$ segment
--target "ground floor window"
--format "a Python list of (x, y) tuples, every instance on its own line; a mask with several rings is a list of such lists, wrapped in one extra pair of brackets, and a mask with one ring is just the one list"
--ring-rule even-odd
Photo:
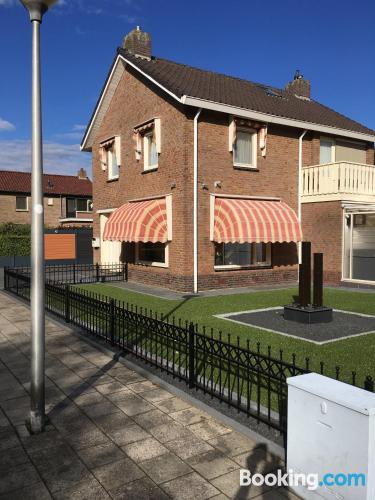
[(271, 265), (271, 243), (215, 243), (215, 267), (247, 267), (252, 266), (256, 267), (261, 266), (267, 266)]
[(167, 245), (164, 243), (154, 243), (148, 242), (146, 243), (140, 242), (136, 244), (136, 260), (141, 263), (145, 263), (150, 265), (161, 266), (168, 266), (167, 257)]
[(362, 213), (344, 213), (344, 239), (343, 272), (343, 278), (348, 279), (368, 281), (375, 281), (375, 213)]

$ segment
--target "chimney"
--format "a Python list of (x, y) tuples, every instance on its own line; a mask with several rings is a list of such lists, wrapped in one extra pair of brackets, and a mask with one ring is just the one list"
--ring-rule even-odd
[(305, 80), (299, 70), (296, 70), (293, 81), (287, 83), (285, 87), (285, 91), (289, 93), (293, 94), (299, 98), (310, 99), (310, 80)]
[(150, 33), (143, 32), (139, 26), (138, 26), (129, 33), (129, 34), (124, 37), (122, 47), (130, 52), (136, 56), (149, 60), (151, 59), (152, 51), (152, 42)]
[(84, 180), (88, 178), (87, 175), (87, 173), (85, 169), (84, 168), (80, 168), (80, 169), (77, 174), (78, 179)]

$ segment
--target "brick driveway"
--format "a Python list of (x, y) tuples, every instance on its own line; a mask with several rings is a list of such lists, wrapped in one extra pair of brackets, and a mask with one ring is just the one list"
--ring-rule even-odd
[(46, 391), (47, 409), (50, 420), (45, 433), (30, 437), (24, 424), (29, 405), (29, 369), (30, 313), (29, 308), (4, 293), (0, 294), (0, 499), (117, 499), (218, 499), (231, 498), (238, 499), (255, 498), (268, 500), (298, 498), (285, 490), (263, 487), (239, 488), (239, 469), (244, 466), (252, 471), (270, 472), (281, 465), (279, 459), (268, 452), (265, 445), (259, 445), (248, 437), (228, 427), (197, 407), (169, 392), (87, 342), (65, 325), (47, 319), (46, 362)]

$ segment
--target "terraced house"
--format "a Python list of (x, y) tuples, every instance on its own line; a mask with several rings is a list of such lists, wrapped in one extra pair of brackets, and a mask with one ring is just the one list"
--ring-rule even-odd
[(95, 259), (102, 262), (129, 261), (129, 279), (180, 290), (195, 291), (203, 289), (289, 282), (297, 279), (298, 243), (301, 239), (312, 241), (314, 251), (324, 251), (326, 281), (333, 282), (364, 280), (375, 283), (375, 187), (374, 146), (375, 132), (315, 101), (310, 94), (310, 83), (297, 72), (292, 80), (281, 89), (191, 67), (153, 56), (150, 36), (137, 28), (127, 35), (117, 52), (81, 145), (83, 151), (92, 151), (93, 175)]

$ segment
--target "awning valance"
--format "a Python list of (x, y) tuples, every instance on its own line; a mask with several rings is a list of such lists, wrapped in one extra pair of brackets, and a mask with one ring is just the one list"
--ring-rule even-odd
[(113, 212), (106, 223), (103, 235), (103, 240), (137, 242), (166, 242), (171, 239), (171, 232), (168, 226), (167, 201), (165, 197), (156, 199), (125, 203), (125, 204)]
[(215, 197), (211, 239), (216, 242), (231, 243), (237, 242), (242, 243), (249, 242), (254, 243), (265, 242), (296, 242), (302, 240), (302, 235), (300, 225), (297, 217), (294, 211), (286, 204), (280, 201), (260, 200), (251, 199), (233, 198)]

